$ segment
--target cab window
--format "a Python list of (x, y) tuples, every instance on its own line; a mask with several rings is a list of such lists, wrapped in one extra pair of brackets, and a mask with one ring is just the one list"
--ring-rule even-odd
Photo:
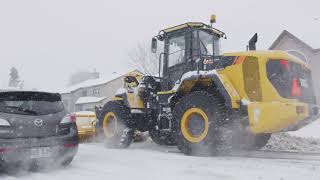
[(184, 34), (177, 36), (170, 39), (169, 38), (168, 51), (168, 66), (169, 68), (181, 63), (185, 60), (185, 50), (186, 42)]
[(214, 48), (213, 49), (214, 44), (213, 46), (214, 41), (213, 39), (213, 35), (207, 32), (203, 31), (199, 31), (199, 41), (200, 51), (202, 55), (206, 55), (213, 56), (213, 50)]

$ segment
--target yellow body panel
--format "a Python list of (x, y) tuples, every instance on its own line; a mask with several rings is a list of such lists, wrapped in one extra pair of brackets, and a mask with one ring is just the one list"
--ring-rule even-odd
[(175, 31), (186, 28), (187, 27), (203, 27), (203, 23), (195, 22), (189, 22), (191, 23), (187, 23), (172, 27), (162, 30), (167, 33)]
[[(243, 61), (239, 64), (232, 65), (218, 72), (219, 74), (227, 76), (235, 89), (239, 94), (241, 100), (245, 100), (249, 102), (248, 107), (248, 112), (250, 128), (251, 132), (255, 134), (264, 133), (272, 133), (281, 131), (287, 128), (288, 126), (293, 125), (300, 121), (305, 119), (309, 116), (308, 105), (300, 102), (294, 99), (287, 99), (280, 96), (267, 77), (266, 65), (269, 60), (274, 59), (285, 59), (302, 65), (303, 67), (308, 68), (304, 62), (282, 51), (250, 51), (248, 52), (228, 53), (223, 56), (242, 56), (246, 57), (248, 56), (257, 58), (259, 70), (259, 81), (261, 92), (261, 100), (257, 101), (250, 99), (247, 94), (244, 85)], [(297, 107), (301, 107), (304, 106), (304, 113), (300, 114), (297, 114)]]
[(308, 68), (309, 68), (307, 64), (303, 61), (294, 56), (289, 54), (284, 51), (280, 51), (275, 50), (271, 51), (250, 51), (238, 52), (226, 53), (222, 55), (225, 56), (247, 56), (262, 57), (272, 59), (284, 59), (289, 60), (302, 65)]
[[(108, 112), (104, 117), (102, 125), (103, 125), (103, 130), (106, 138), (108, 138), (112, 137), (116, 134), (117, 130), (118, 122), (117, 117), (114, 112)], [(114, 124), (114, 125), (113, 129), (110, 129), (110, 124)]]
[[(219, 72), (218, 71), (220, 81), (224, 84), (224, 87), (228, 93), (231, 98), (231, 102), (232, 108), (237, 109), (240, 107), (240, 101), (241, 101), (240, 97), (239, 90), (241, 90), (241, 76), (237, 76), (233, 78), (229, 78), (229, 74), (233, 73), (237, 73), (237, 68), (231, 68), (227, 67), (226, 70)], [(237, 87), (238, 87), (238, 89), (234, 88)], [(237, 85), (239, 86), (236, 86)]]
[[(237, 93), (241, 98), (246, 97), (245, 91), (244, 89), (243, 76), (239, 75), (242, 74), (242, 66), (240, 65), (234, 65), (232, 66), (227, 67), (223, 70), (217, 72), (222, 76), (227, 77), (229, 81)], [(235, 75), (236, 73), (236, 77)]]
[[(308, 107), (305, 103), (290, 103), (274, 102), (260, 103), (256, 103), (250, 103), (248, 106), (249, 120), (251, 132), (255, 134), (264, 133), (273, 133), (281, 131), (287, 128), (291, 125), (293, 125), (309, 116)], [(305, 110), (304, 113), (298, 114), (296, 111), (297, 106), (304, 107)]]
[(172, 27), (162, 30), (163, 32), (168, 33), (173, 32), (178, 30), (188, 28), (186, 27), (199, 28), (204, 28), (212, 32), (213, 33), (217, 34), (221, 36), (224, 36), (224, 33), (216, 29), (209, 29), (205, 27), (206, 25), (200, 22), (189, 22), (184, 24), (183, 24)]
[(127, 98), (130, 108), (136, 109), (140, 109), (144, 108), (144, 104), (143, 100), (139, 97), (137, 91), (135, 91), (133, 92), (127, 93)]
[(176, 92), (175, 90), (171, 90), (169, 91), (164, 91), (156, 93), (159, 95), (169, 94), (172, 94)]
[[(137, 71), (131, 71), (133, 72), (129, 72), (125, 77), (125, 78), (129, 76), (131, 76), (136, 78), (138, 82), (142, 80), (140, 79), (142, 79), (144, 75), (141, 73)], [(138, 86), (139, 85), (135, 83), (137, 82), (127, 83), (125, 80), (124, 83), (124, 87), (126, 88), (130, 88), (128, 87), (133, 88), (134, 88)]]
[[(126, 96), (127, 94), (127, 98), (126, 100), (128, 101), (130, 109), (131, 108), (144, 108), (144, 103), (142, 99), (138, 96), (137, 86), (139, 85), (134, 82), (132, 83), (126, 83), (128, 82), (124, 81), (124, 88), (127, 89)], [(132, 76), (136, 78), (138, 82), (141, 81), (144, 75), (141, 73), (137, 71), (133, 71), (129, 73), (125, 76)], [(125, 99), (121, 97), (113, 97), (113, 100), (118, 101), (122, 101)]]
[(91, 137), (95, 135), (96, 133), (96, 116), (94, 115), (89, 114), (87, 115), (76, 115), (76, 122), (78, 130), (78, 133), (81, 139), (82, 138)]
[(116, 97), (111, 98), (115, 101), (122, 101), (123, 99), (124, 98)]

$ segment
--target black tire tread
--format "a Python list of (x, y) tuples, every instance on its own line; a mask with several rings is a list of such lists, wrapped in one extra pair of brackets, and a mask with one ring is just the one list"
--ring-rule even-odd
[[(195, 91), (185, 96), (176, 104), (173, 112), (174, 118), (177, 122), (178, 127), (176, 127), (176, 140), (178, 147), (180, 151), (187, 155), (213, 155), (217, 153), (216, 150), (217, 146), (220, 144), (219, 139), (217, 136), (219, 129), (220, 124), (224, 124), (227, 119), (227, 110), (223, 99), (220, 94), (216, 93), (210, 93), (203, 91)], [(217, 117), (213, 120), (209, 120), (210, 122), (209, 132), (208, 136), (203, 141), (205, 142), (196, 143), (192, 143), (185, 141), (180, 131), (180, 120), (182, 116), (186, 109), (190, 108), (190, 103), (192, 107), (193, 106), (202, 106), (203, 110), (210, 114), (208, 116)], [(204, 152), (195, 152), (198, 150), (194, 150), (193, 146), (197, 147), (204, 146), (206, 147), (204, 149), (209, 148)]]
[(133, 140), (133, 130), (129, 129), (127, 125), (130, 119), (130, 113), (129, 109), (118, 101), (109, 101), (109, 102), (105, 104), (102, 110), (101, 117), (100, 121), (99, 119), (99, 125), (103, 133), (103, 119), (105, 115), (109, 112), (113, 112), (117, 117), (118, 122), (122, 123), (124, 125), (123, 129), (120, 130), (121, 132), (113, 137), (108, 139), (105, 139), (105, 145), (110, 148), (125, 148), (129, 147)]

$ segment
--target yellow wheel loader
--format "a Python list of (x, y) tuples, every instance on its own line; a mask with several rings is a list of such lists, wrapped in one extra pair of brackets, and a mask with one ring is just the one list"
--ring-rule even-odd
[(220, 39), (226, 38), (225, 33), (211, 26), (215, 21), (215, 16), (211, 17), (211, 25), (195, 22), (187, 23), (161, 30), (159, 34), (153, 38), (151, 50), (154, 54), (157, 50), (157, 41), (163, 41), (164, 47), (159, 58), (159, 76), (143, 76), (141, 80), (134, 76), (127, 76), (125, 80), (126, 88), (118, 91), (113, 100), (105, 104), (103, 108), (97, 112), (99, 120), (97, 125), (104, 134), (108, 146), (121, 148), (128, 147), (133, 139), (135, 132), (144, 132), (148, 131), (153, 141), (161, 145), (176, 145), (180, 151), (188, 155), (215, 154), (225, 146), (229, 145), (233, 148), (242, 148), (250, 150), (255, 150), (264, 146), (268, 141), (272, 133), (291, 131), (296, 130), (319, 118), (319, 108), (316, 103), (310, 69), (306, 63), (294, 56), (282, 51), (256, 51), (255, 45), (257, 41), (257, 34), (249, 42), (248, 51), (220, 54)]

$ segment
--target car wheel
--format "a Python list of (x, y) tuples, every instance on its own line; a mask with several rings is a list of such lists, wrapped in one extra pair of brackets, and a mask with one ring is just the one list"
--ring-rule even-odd
[(74, 157), (69, 157), (67, 158), (61, 162), (61, 165), (64, 166), (69, 166), (73, 160)]

